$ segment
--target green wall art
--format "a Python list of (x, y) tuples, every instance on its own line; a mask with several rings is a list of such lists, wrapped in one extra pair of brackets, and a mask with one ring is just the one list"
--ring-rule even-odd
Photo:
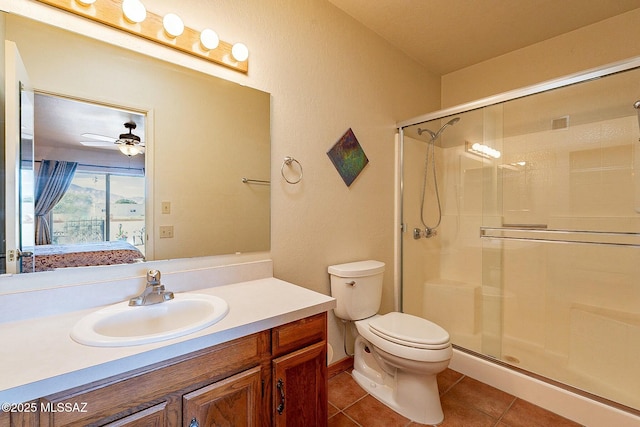
[(349, 187), (368, 163), (369, 161), (351, 128), (334, 144), (334, 146), (326, 153), (329, 157), (347, 186)]

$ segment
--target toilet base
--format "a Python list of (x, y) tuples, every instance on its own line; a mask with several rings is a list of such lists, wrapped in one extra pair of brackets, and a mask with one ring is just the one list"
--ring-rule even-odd
[(377, 350), (362, 337), (357, 337), (352, 377), (366, 391), (378, 400), (398, 413), (411, 420), (422, 424), (435, 425), (442, 423), (444, 419), (437, 383), (436, 374), (446, 368), (448, 361), (444, 363), (437, 363), (436, 372), (425, 375), (421, 375), (414, 372), (405, 372), (390, 365), (376, 354)]

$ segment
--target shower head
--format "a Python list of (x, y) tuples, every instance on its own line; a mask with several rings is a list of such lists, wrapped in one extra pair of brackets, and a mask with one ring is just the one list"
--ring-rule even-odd
[[(435, 141), (442, 133), (446, 127), (451, 126), (457, 123), (460, 119), (459, 117), (455, 117), (443, 125), (438, 131), (434, 133), (434, 132), (428, 129), (426, 129), (418, 128), (418, 135), (422, 135), (422, 133), (427, 132), (431, 137), (431, 141)], [(640, 108), (640, 107), (636, 107), (636, 108)]]

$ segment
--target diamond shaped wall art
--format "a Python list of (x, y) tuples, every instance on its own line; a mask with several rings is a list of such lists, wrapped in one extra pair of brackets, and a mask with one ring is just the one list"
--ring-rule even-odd
[(329, 157), (347, 186), (349, 187), (368, 163), (368, 159), (351, 128), (334, 144), (334, 146), (326, 153)]

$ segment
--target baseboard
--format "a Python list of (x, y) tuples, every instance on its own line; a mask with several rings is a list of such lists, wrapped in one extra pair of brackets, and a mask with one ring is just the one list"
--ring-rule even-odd
[(349, 370), (353, 368), (353, 357), (346, 357), (334, 363), (333, 363), (328, 366), (328, 377), (331, 378), (336, 375), (344, 371)]

